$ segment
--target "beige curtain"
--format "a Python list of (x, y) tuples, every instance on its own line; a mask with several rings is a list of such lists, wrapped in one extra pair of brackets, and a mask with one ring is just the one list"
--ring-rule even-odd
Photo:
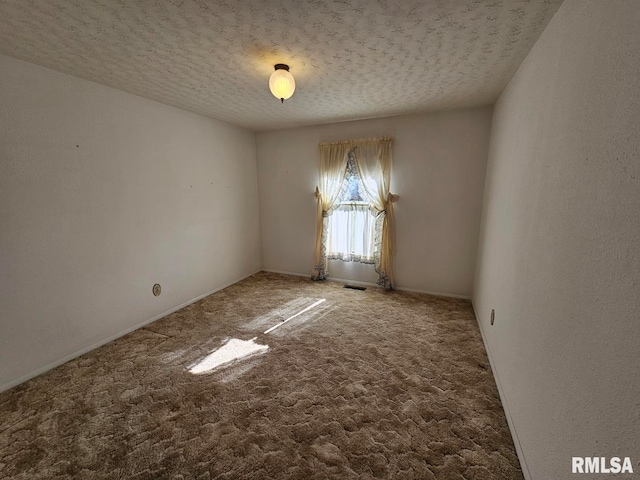
[(390, 193), (390, 185), (392, 154), (392, 138), (384, 137), (385, 138), (356, 140), (352, 142), (355, 152), (357, 162), (366, 192), (370, 199), (373, 207), (377, 211), (376, 248), (374, 252), (376, 271), (379, 275), (378, 284), (387, 289), (392, 289), (394, 285), (392, 258), (395, 254), (396, 245), (395, 238), (395, 221), (393, 209), (393, 204), (399, 197)]
[(326, 242), (327, 224), (327, 219), (337, 200), (345, 177), (349, 150), (352, 148), (349, 142), (338, 142), (336, 143), (323, 143), (319, 145), (320, 155), (319, 184), (316, 188), (317, 210), (317, 228), (314, 255), (314, 270), (312, 274), (312, 280), (322, 280), (326, 278), (327, 274)]
[(395, 222), (392, 204), (399, 198), (389, 192), (390, 184), (392, 153), (392, 139), (387, 137), (381, 138), (353, 140), (320, 144), (320, 186), (316, 187), (317, 209), (317, 228), (314, 258), (314, 270), (312, 276), (314, 280), (324, 279), (327, 275), (326, 236), (328, 223), (327, 218), (337, 201), (346, 173), (346, 166), (349, 152), (354, 149), (358, 166), (365, 189), (377, 214), (376, 223), (376, 244), (374, 255), (376, 271), (379, 275), (378, 284), (387, 289), (392, 289), (394, 285), (392, 258), (395, 253)]

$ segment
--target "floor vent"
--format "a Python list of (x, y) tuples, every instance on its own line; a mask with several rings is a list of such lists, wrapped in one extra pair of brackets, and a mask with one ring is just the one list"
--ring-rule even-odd
[(344, 288), (352, 289), (362, 291), (366, 290), (366, 287), (351, 285), (346, 284), (345, 286), (344, 284)]

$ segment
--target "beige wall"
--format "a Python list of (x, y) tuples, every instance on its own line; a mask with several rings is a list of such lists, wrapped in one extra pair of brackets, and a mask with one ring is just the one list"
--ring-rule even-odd
[[(260, 268), (259, 224), (254, 133), (0, 55), (0, 303), (0, 390), (191, 300), (247, 276)], [(162, 284), (162, 295), (156, 298), (150, 292), (155, 282)]]
[[(556, 14), (495, 106), (473, 301), (515, 433), (528, 479), (571, 478), (571, 456), (631, 456), (636, 474), (640, 469), (640, 194), (640, 5), (638, 1), (601, 1), (567, 0)], [(497, 312), (494, 327), (489, 322), (491, 308)]]
[[(256, 134), (262, 234), (263, 267), (272, 270), (310, 275), (313, 264), (316, 204), (313, 192), (318, 180), (318, 142), (387, 135), (394, 137), (392, 183), (392, 191), (401, 197), (395, 208), (397, 227), (397, 253), (395, 267), (397, 287), (470, 297), (473, 281), (491, 118), (491, 107), (340, 123), (260, 133)], [(331, 277), (374, 283), (377, 278), (372, 266), (332, 261), (329, 268)]]

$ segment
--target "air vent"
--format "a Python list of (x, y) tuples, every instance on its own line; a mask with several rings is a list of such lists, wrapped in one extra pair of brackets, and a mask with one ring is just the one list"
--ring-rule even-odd
[(345, 286), (344, 284), (344, 288), (352, 289), (362, 291), (366, 290), (366, 287), (351, 285), (346, 284)]

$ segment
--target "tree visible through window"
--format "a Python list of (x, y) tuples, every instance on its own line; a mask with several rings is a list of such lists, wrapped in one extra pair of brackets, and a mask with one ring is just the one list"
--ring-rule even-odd
[(370, 206), (370, 202), (363, 185), (356, 159), (354, 152), (350, 152), (348, 158), (346, 176), (344, 180), (338, 200), (338, 206), (334, 208), (329, 217), (329, 223), (327, 233), (327, 258), (364, 263), (374, 264), (375, 228), (376, 219)]

